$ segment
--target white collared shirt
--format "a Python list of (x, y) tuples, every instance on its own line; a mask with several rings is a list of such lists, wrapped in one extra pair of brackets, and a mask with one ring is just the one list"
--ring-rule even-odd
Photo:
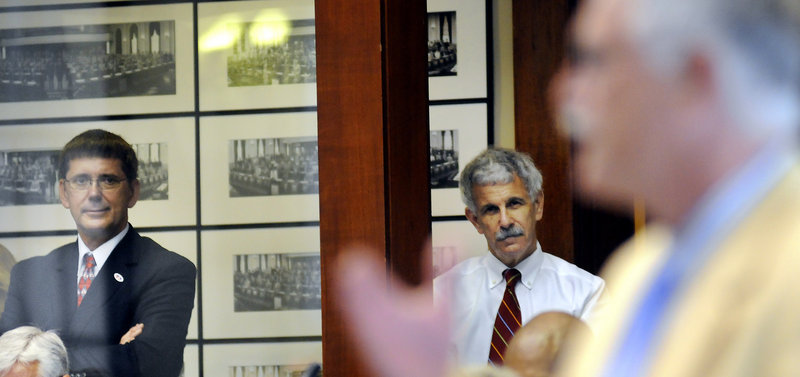
[(106, 261), (112, 252), (120, 242), (130, 229), (129, 223), (121, 232), (98, 247), (94, 250), (89, 250), (88, 246), (83, 241), (80, 236), (77, 237), (78, 249), (79, 253), (77, 275), (77, 283), (80, 283), (80, 278), (82, 274), (82, 270), (81, 269), (84, 256), (91, 251), (94, 257), (96, 263), (95, 272), (95, 276), (99, 275), (99, 272)]
[[(434, 299), (437, 304), (451, 303), (452, 330), (449, 351), (454, 362), (461, 364), (487, 364), (492, 333), (497, 311), (505, 291), (505, 282), (501, 274), (507, 267), (490, 253), (484, 256), (467, 259), (434, 280)], [(521, 280), (515, 288), (524, 324), (540, 313), (551, 311), (562, 311), (579, 318), (591, 325), (594, 308), (599, 300), (605, 284), (603, 280), (555, 256), (541, 251), (541, 247), (537, 242), (537, 250), (514, 267), (521, 272)]]

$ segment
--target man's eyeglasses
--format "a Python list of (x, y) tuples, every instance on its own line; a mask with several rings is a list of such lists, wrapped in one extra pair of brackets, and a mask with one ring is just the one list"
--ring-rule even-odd
[(105, 191), (109, 191), (117, 189), (121, 186), (122, 182), (127, 180), (126, 178), (122, 178), (112, 175), (102, 175), (94, 179), (87, 175), (79, 175), (68, 179), (64, 179), (70, 189), (74, 191), (83, 191), (88, 190), (90, 186), (96, 182), (101, 190)]

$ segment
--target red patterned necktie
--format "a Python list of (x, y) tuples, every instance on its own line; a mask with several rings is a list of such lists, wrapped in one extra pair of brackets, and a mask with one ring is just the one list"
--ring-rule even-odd
[(521, 321), (520, 308), (515, 293), (515, 286), (521, 277), (521, 273), (515, 269), (508, 269), (503, 272), (503, 276), (506, 282), (506, 286), (502, 302), (500, 303), (493, 330), (493, 334), (489, 352), (489, 363), (495, 365), (502, 365), (504, 361), (504, 356), (507, 346), (514, 334), (521, 326)]
[(83, 298), (87, 292), (95, 275), (95, 269), (96, 263), (94, 258), (91, 252), (84, 255), (83, 262), (83, 268), (81, 276), (78, 284), (77, 295), (77, 305), (80, 306)]

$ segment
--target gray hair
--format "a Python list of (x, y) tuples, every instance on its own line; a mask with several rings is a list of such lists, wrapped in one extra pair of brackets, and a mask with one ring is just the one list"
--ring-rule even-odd
[(33, 326), (22, 326), (7, 332), (0, 337), (0, 376), (6, 374), (16, 363), (29, 364), (38, 362), (38, 377), (51, 377), (62, 376), (69, 373), (69, 368), (66, 348), (57, 334), (53, 331), (43, 331)]
[(777, 131), (794, 134), (800, 124), (800, 3), (796, 0), (635, 0), (628, 25), (638, 48), (653, 69), (667, 77), (674, 77), (683, 69), (694, 54), (701, 52), (717, 67), (719, 90), (723, 98), (722, 106), (729, 116), (753, 136), (773, 135)]
[(523, 182), (532, 201), (541, 193), (543, 178), (530, 156), (524, 153), (506, 149), (496, 148), (490, 148), (481, 153), (468, 163), (461, 173), (460, 180), (460, 189), (462, 201), (473, 213), (478, 213), (473, 196), (473, 187), (477, 185), (481, 186), (497, 184), (505, 184), (510, 183), (514, 180), (514, 176), (518, 176)]

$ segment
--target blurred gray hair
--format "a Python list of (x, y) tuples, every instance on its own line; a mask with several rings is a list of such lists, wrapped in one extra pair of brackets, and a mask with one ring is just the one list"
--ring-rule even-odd
[(475, 185), (480, 186), (511, 183), (515, 175), (519, 177), (525, 185), (531, 201), (535, 201), (542, 189), (543, 178), (530, 156), (524, 153), (500, 148), (490, 148), (481, 153), (468, 163), (461, 173), (460, 180), (460, 189), (462, 201), (472, 212), (477, 214), (477, 210), (473, 195), (473, 189)]
[(673, 78), (685, 68), (691, 57), (699, 53), (708, 58), (714, 66), (719, 92), (723, 96), (722, 105), (728, 116), (749, 133), (757, 137), (772, 135), (777, 131), (794, 135), (800, 125), (800, 2), (796, 0), (635, 0), (630, 8), (629, 26), (638, 49), (655, 70), (668, 78)]
[(38, 377), (51, 377), (62, 376), (69, 373), (69, 368), (66, 348), (57, 334), (53, 331), (43, 331), (33, 326), (22, 326), (7, 332), (0, 337), (0, 376), (4, 376), (16, 363), (29, 364), (38, 362)]

